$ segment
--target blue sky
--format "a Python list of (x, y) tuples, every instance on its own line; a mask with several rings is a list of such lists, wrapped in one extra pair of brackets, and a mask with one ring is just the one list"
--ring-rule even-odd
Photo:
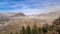
[(0, 12), (4, 12), (2, 13), (7, 12), (11, 12), (15, 13), (22, 12), (26, 14), (36, 14), (45, 13), (53, 10), (60, 9), (60, 0), (0, 0)]

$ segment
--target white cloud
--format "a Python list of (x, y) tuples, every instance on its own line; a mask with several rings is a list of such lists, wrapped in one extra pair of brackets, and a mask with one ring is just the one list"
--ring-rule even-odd
[(34, 10), (34, 8), (22, 7), (24, 8), (20, 10), (20, 9), (15, 10), (12, 12), (22, 12), (26, 14), (38, 14), (45, 13), (57, 10), (60, 10), (60, 5), (58, 6), (50, 6), (45, 8), (39, 9), (35, 8)]
[[(0, 3), (0, 6), (2, 5), (3, 8), (4, 5), (4, 8), (6, 4), (8, 9), (8, 7), (14, 8), (12, 9), (14, 10), (9, 10), (10, 13), (11, 12), (22, 12), (28, 14), (36, 14), (49, 12), (55, 10), (60, 9), (60, 4), (57, 3), (56, 0), (55, 1), (54, 3), (54, 0), (43, 0), (45, 1), (41, 0), (27, 0), (24, 2), (14, 2), (10, 0), (7, 1), (5, 0), (5, 2)], [(8, 12), (8, 10), (6, 11), (4, 12)], [(52, 1), (52, 2), (51, 3), (51, 1)], [(56, 3), (56, 4), (55, 5), (55, 3)], [(9, 4), (9, 5), (8, 6), (8, 4)], [(0, 7), (0, 8), (1, 8), (1, 7)]]

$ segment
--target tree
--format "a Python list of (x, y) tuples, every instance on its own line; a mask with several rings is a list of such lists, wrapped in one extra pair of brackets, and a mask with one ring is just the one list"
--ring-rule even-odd
[(37, 27), (36, 23), (35, 23), (32, 29), (32, 34), (37, 34)]
[(23, 34), (26, 34), (26, 31), (24, 26), (23, 25), (21, 32), (19, 33)]
[(42, 27), (42, 32), (45, 34), (50, 30), (48, 29), (50, 29), (48, 24), (44, 24), (46, 25)]
[(38, 28), (38, 32), (36, 33), (41, 34), (42, 34), (42, 31), (40, 27)]
[(26, 27), (26, 34), (31, 34), (31, 29), (29, 25)]

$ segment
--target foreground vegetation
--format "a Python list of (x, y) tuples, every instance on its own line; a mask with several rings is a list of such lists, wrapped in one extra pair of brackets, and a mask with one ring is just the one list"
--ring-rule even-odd
[[(36, 22), (32, 28), (28, 25), (27, 27), (22, 26), (22, 28), (19, 33), (18, 32), (17, 30), (14, 34), (55, 34), (60, 34), (60, 18), (57, 19), (53, 21), (53, 25), (51, 26), (50, 26), (47, 24), (46, 24), (42, 27), (37, 27)], [(10, 34), (13, 34), (13, 33), (14, 32), (10, 32)]]

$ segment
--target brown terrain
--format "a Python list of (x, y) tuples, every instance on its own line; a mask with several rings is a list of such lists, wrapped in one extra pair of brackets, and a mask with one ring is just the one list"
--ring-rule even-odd
[[(40, 25), (41, 27), (45, 24), (47, 24), (52, 25), (52, 21), (58, 18), (60, 13), (60, 11), (54, 11), (56, 12), (51, 12), (46, 14), (42, 14), (33, 16), (34, 15), (28, 16), (27, 16), (22, 13), (18, 13), (13, 15), (11, 14), (12, 15), (8, 14), (11, 16), (7, 16), (6, 14), (0, 14), (0, 34), (2, 34), (6, 33), (7, 34), (10, 32), (14, 32), (21, 29), (22, 26), (25, 26), (30, 25), (32, 27), (35, 22), (39, 28)], [(7, 33), (7, 32), (8, 32), (8, 33)]]

